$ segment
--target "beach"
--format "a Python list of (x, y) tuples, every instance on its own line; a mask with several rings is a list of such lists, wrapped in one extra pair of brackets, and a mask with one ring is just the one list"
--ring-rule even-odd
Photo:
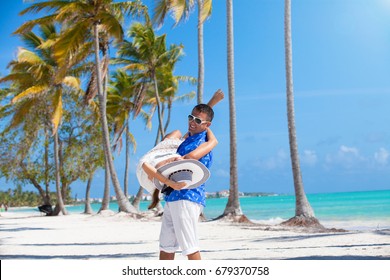
[[(121, 260), (158, 260), (158, 240), (160, 228), (160, 218), (149, 218), (135, 219), (124, 213), (116, 213), (109, 210), (101, 214), (88, 215), (82, 214), (73, 214), (62, 216), (49, 217), (37, 212), (2, 212), (0, 218), (0, 260), (8, 260), (68, 259), (73, 260), (98, 260), (102, 259)], [(326, 231), (321, 232), (299, 228), (287, 228), (276, 224), (272, 225), (255, 223), (251, 224), (242, 224), (224, 221), (208, 221), (199, 223), (199, 231), (202, 259), (207, 260), (390, 260), (390, 231), (389, 227), (368, 230)], [(324, 226), (328, 228), (339, 228), (347, 224), (334, 224), (327, 222)], [(348, 228), (360, 228), (359, 224), (354, 225), (352, 221), (348, 221)], [(176, 256), (177, 261), (187, 259), (178, 252)]]

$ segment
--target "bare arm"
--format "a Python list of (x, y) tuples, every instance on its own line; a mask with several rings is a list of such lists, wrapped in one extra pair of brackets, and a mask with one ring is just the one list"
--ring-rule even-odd
[(155, 178), (159, 180), (162, 183), (171, 187), (176, 190), (179, 190), (186, 186), (186, 183), (184, 182), (175, 182), (167, 178), (157, 171), (157, 169), (151, 165), (145, 162), (144, 162), (142, 166), (143, 170), (147, 173), (150, 178)]
[(217, 139), (210, 128), (208, 128), (207, 131), (207, 135), (208, 141), (199, 145), (196, 149), (189, 153), (183, 156), (184, 159), (194, 159), (198, 160), (207, 154), (218, 144), (218, 140)]
[(208, 141), (202, 144), (193, 151), (182, 157), (171, 158), (166, 161), (162, 162), (155, 167), (145, 162), (142, 166), (143, 170), (148, 174), (149, 179), (153, 180), (153, 177), (157, 179), (161, 182), (171, 187), (176, 190), (182, 189), (186, 184), (183, 182), (175, 182), (167, 178), (157, 171), (156, 167), (161, 166), (169, 162), (182, 159), (194, 159), (198, 160), (199, 159), (211, 151), (218, 143), (216, 138), (212, 131), (208, 127), (207, 131), (207, 135)]
[(218, 103), (224, 98), (224, 94), (221, 89), (218, 89), (214, 94), (207, 104), (208, 105), (211, 107), (213, 107)]

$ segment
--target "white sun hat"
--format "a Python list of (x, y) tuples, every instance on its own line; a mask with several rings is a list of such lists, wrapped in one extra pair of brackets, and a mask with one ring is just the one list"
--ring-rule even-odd
[[(182, 189), (190, 189), (195, 188), (201, 185), (208, 180), (210, 176), (210, 172), (207, 167), (198, 160), (190, 159), (183, 159), (185, 160), (180, 160), (169, 163), (158, 168), (157, 171), (167, 178), (173, 181), (178, 182), (185, 182), (186, 186)], [(157, 189), (161, 190), (164, 185), (158, 179), (154, 179), (154, 183)]]

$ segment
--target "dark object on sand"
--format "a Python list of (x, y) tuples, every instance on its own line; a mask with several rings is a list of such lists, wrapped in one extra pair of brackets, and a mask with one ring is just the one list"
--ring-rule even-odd
[(53, 213), (53, 210), (51, 205), (40, 205), (42, 206), (38, 206), (39, 211), (44, 213), (49, 216)]

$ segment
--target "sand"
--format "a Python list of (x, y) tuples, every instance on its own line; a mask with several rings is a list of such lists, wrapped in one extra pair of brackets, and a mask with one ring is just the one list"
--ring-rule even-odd
[[(5, 212), (1, 213), (0, 222), (0, 260), (30, 260), (45, 259), (98, 260), (102, 259), (123, 260), (158, 260), (158, 239), (160, 227), (160, 220), (156, 218), (136, 220), (123, 213), (115, 213), (108, 211), (103, 214), (88, 215), (82, 214), (74, 214), (52, 217), (43, 216), (39, 213)], [(206, 260), (390, 260), (390, 227), (384, 227), (373, 230), (351, 230), (344, 232), (311, 232), (304, 229), (294, 228), (285, 228), (277, 225), (243, 224), (236, 224), (229, 222), (214, 221), (199, 223), (199, 232), (202, 258)], [(177, 260), (187, 259), (179, 253), (175, 255)], [(338, 227), (328, 223), (325, 227)], [(354, 228), (349, 221), (349, 228)]]

